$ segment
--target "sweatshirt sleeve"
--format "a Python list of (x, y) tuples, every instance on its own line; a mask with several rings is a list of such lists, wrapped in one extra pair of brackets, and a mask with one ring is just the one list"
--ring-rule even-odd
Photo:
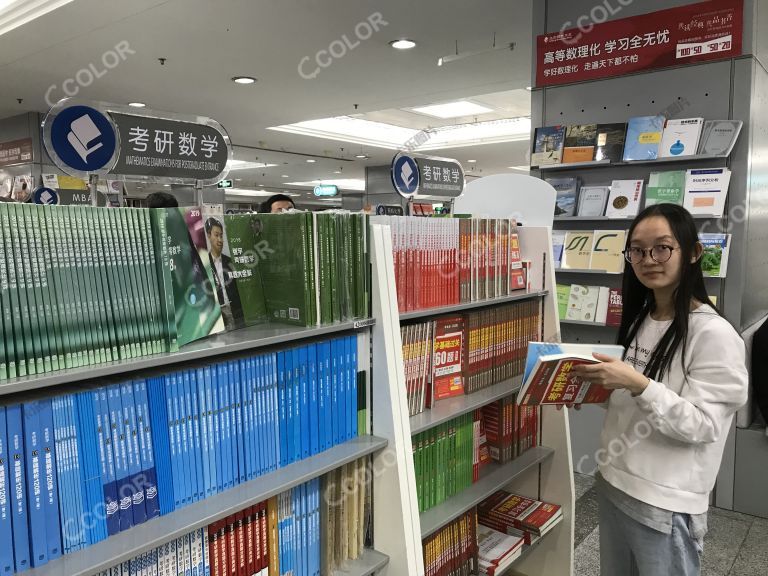
[(728, 430), (731, 416), (747, 402), (748, 388), (748, 375), (745, 362), (745, 346), (743, 341), (726, 321), (718, 318), (704, 324), (696, 335), (692, 333), (686, 359), (688, 376), (679, 395), (664, 384), (651, 380), (645, 391), (635, 399), (639, 408), (654, 417), (649, 419), (656, 430), (670, 438), (691, 444), (716, 443)]

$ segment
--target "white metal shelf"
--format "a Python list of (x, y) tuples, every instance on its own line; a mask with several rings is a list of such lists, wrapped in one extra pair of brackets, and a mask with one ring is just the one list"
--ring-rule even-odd
[[(634, 220), (636, 216), (618, 218), (605, 216), (566, 216), (562, 217), (554, 217), (554, 223), (563, 222), (625, 222), (630, 222)], [(693, 219), (721, 219), (723, 215), (705, 214), (692, 214)]]
[(498, 383), (473, 393), (438, 401), (432, 409), (428, 409), (421, 413), (410, 417), (410, 426), (412, 435), (420, 433), (486, 405), (517, 392), (522, 384), (522, 377), (518, 376)]
[[(24, 572), (28, 576), (92, 576), (189, 533), (232, 515), (250, 506), (261, 502), (351, 462), (384, 449), (388, 444), (387, 440), (371, 436), (361, 436), (312, 457), (289, 465), (253, 480), (122, 532), (85, 549), (66, 555), (43, 566)], [(363, 571), (362, 575), (371, 573)]]
[(400, 313), (400, 320), (402, 321), (445, 314), (449, 314), (477, 308), (492, 306), (502, 304), (546, 296), (548, 291), (543, 290), (539, 291), (522, 291), (506, 296), (463, 303), (439, 307), (411, 311)]
[(358, 559), (345, 562), (343, 566), (336, 570), (332, 571), (331, 576), (372, 576), (385, 567), (389, 562), (389, 556), (372, 549), (366, 548), (363, 553)]
[(542, 541), (563, 521), (562, 515), (557, 521), (556, 520), (545, 535), (539, 538), (530, 545), (524, 544), (522, 548), (520, 556), (515, 560), (514, 560), (510, 566), (497, 574), (497, 576), (506, 576), (512, 573), (516, 565), (522, 561), (525, 557), (535, 550)]
[(570, 324), (577, 325), (594, 326), (607, 327), (607, 324), (603, 322), (587, 321), (567, 319), (561, 319), (560, 322), (562, 324)]
[(706, 161), (728, 159), (727, 155), (690, 155), (692, 156), (673, 157), (669, 157), (644, 160), (639, 160), (612, 162), (609, 160), (593, 161), (573, 163), (563, 163), (530, 167), (531, 170), (548, 171), (562, 171), (583, 168), (600, 168), (639, 165), (648, 165), (674, 163), (680, 163)]
[(554, 273), (563, 273), (586, 274), (591, 274), (614, 275), (620, 275), (624, 272), (610, 272), (606, 270), (600, 269), (580, 269), (560, 268), (556, 268)]
[(302, 327), (273, 324), (263, 324), (227, 332), (190, 343), (177, 352), (157, 354), (133, 359), (110, 362), (5, 380), (0, 383), (0, 396), (88, 380), (122, 375), (142, 370), (170, 367), (180, 364), (240, 352), (253, 351), (267, 347), (320, 337), (373, 325), (373, 319), (365, 319), (322, 326)]
[(539, 446), (528, 450), (510, 462), (502, 465), (496, 464), (490, 464), (484, 470), (479, 481), (440, 504), (420, 514), (421, 534), (422, 540), (438, 530), (443, 526), (472, 508), (511, 482), (517, 477), (534, 466), (542, 462), (554, 454), (554, 450), (543, 446)]

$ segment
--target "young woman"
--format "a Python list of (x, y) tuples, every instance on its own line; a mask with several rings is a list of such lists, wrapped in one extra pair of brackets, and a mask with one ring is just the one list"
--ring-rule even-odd
[(602, 363), (577, 367), (574, 374), (612, 389), (601, 439), (603, 448), (596, 483), (600, 508), (601, 575), (606, 576), (699, 575), (703, 538), (707, 528), (709, 494), (714, 485), (734, 413), (746, 402), (748, 386), (744, 343), (732, 326), (716, 311), (707, 294), (700, 265), (702, 249), (692, 217), (683, 207), (664, 203), (646, 208), (632, 223), (624, 256), (628, 263), (623, 282), (623, 313), (618, 342), (626, 348), (623, 360), (595, 354)]

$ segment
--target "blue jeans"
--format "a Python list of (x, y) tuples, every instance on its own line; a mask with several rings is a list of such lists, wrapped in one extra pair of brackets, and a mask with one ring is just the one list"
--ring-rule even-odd
[(644, 525), (626, 515), (598, 491), (599, 512), (601, 576), (699, 576), (701, 555), (703, 551), (702, 543), (691, 535), (688, 522), (689, 515), (674, 513), (671, 534), (665, 534)]

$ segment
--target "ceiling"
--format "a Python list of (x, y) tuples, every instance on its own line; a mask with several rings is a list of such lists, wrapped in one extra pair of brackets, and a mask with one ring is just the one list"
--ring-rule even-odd
[[(384, 2), (357, 0), (75, 0), (0, 37), (0, 119), (28, 111), (46, 111), (46, 92), (53, 101), (63, 96), (62, 83), (90, 65), (101, 77), (79, 90), (78, 97), (120, 103), (143, 101), (153, 109), (211, 116), (227, 128), (239, 159), (278, 164), (270, 168), (232, 171), (237, 188), (290, 189), (284, 183), (337, 178), (364, 178), (364, 166), (389, 164), (393, 151), (274, 131), (270, 127), (332, 116), (354, 115), (423, 130), (446, 122), (403, 109), (466, 98), (491, 104), (495, 111), (488, 119), (530, 115), (530, 97), (525, 87), (531, 84), (531, 0), (391, 0)], [(509, 166), (526, 165), (527, 142), (512, 142), (429, 152), (458, 159), (470, 176), (507, 172)], [(345, 37), (348, 45), (335, 44), (337, 57), (310, 79), (302, 77), (317, 69), (315, 55)], [(111, 69), (105, 66), (102, 56), (122, 43), (125, 59)], [(417, 41), (416, 49), (397, 51), (387, 43), (402, 36)], [(457, 41), (459, 54), (483, 52), (437, 67), (438, 58), (456, 53)], [(358, 45), (356, 30), (364, 35), (370, 28), (365, 23), (376, 23), (379, 30)], [(232, 76), (256, 76), (257, 83), (244, 86), (231, 82)], [(491, 50), (495, 35), (497, 47), (515, 42), (515, 50)], [(362, 151), (368, 159), (355, 159)]]

